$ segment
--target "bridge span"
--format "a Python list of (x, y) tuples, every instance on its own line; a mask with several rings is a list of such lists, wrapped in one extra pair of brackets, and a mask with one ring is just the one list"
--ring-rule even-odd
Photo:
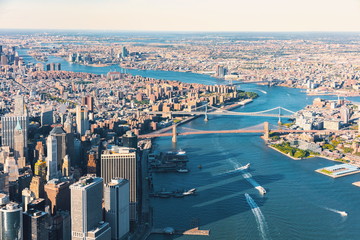
[(264, 139), (268, 139), (271, 132), (272, 133), (316, 133), (320, 134), (341, 133), (357, 133), (359, 130), (304, 130), (282, 129), (269, 129), (269, 122), (264, 122), (263, 129), (246, 129), (224, 130), (219, 130), (203, 131), (185, 132), (177, 133), (176, 126), (177, 125), (173, 125), (172, 132), (170, 133), (161, 133), (149, 134), (139, 135), (138, 138), (146, 138), (163, 137), (167, 137), (172, 136), (172, 141), (177, 143), (177, 136), (193, 135), (212, 134), (223, 134), (246, 133), (260, 133), (264, 135)]

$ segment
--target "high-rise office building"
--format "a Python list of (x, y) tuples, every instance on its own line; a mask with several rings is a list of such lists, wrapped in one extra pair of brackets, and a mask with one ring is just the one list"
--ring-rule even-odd
[(104, 180), (105, 184), (109, 183), (113, 178), (123, 178), (128, 180), (130, 185), (130, 221), (137, 221), (137, 214), (136, 212), (138, 199), (137, 188), (137, 164), (137, 153), (135, 149), (124, 147), (113, 146), (109, 146), (109, 150), (105, 150), (101, 156), (101, 176)]
[(108, 184), (105, 184), (104, 193), (104, 201), (105, 217), (105, 221), (109, 223), (111, 228), (111, 240), (119, 240), (124, 238), (128, 234), (130, 227), (129, 204), (130, 197), (129, 194), (130, 189), (128, 180), (119, 178), (116, 178), (111, 180)]
[[(82, 178), (78, 181), (70, 186), (71, 192), (71, 222), (72, 240), (99, 239), (111, 239), (111, 230), (108, 224), (104, 224), (102, 221), (102, 206), (103, 184), (103, 180), (99, 178), (87, 176)], [(106, 237), (108, 238), (101, 238)]]
[(131, 131), (127, 131), (122, 137), (123, 146), (125, 147), (134, 148), (136, 149), (137, 147), (137, 136)]
[(8, 178), (10, 182), (14, 182), (14, 181), (18, 180), (19, 175), (19, 171), (18, 166), (14, 157), (7, 157), (4, 166), (4, 172), (7, 173), (9, 178)]
[(64, 123), (64, 131), (67, 133), (73, 133), (73, 126), (72, 119), (70, 113), (67, 116), (66, 121)]
[(225, 77), (226, 73), (227, 75), (227, 70), (224, 66), (220, 65), (217, 65), (216, 68), (216, 76), (219, 77)]
[(50, 125), (54, 124), (53, 123), (53, 110), (50, 108), (46, 108), (44, 106), (41, 112), (40, 118), (41, 126)]
[(69, 190), (70, 182), (68, 181), (61, 181), (58, 179), (52, 179), (50, 182), (49, 180), (45, 186), (44, 185), (46, 203), (50, 206), (50, 212), (53, 216), (58, 210), (70, 211), (70, 188)]
[(9, 240), (22, 240), (23, 238), (23, 227), (22, 208), (19, 204), (12, 202), (11, 202), (0, 208), (0, 239)]
[(77, 107), (76, 105), (76, 117), (77, 133), (81, 135), (81, 136), (84, 135), (87, 130), (89, 130), (88, 110), (87, 107), (82, 106), (78, 105)]
[(48, 223), (49, 215), (45, 212), (33, 209), (31, 209), (23, 213), (23, 232), (24, 240), (48, 240), (49, 236), (47, 227)]
[(37, 176), (41, 177), (43, 180), (44, 181), (46, 180), (47, 172), (46, 167), (47, 169), (47, 162), (43, 159), (42, 155), (35, 164), (34, 169), (34, 174)]
[(37, 198), (43, 198), (44, 196), (44, 184), (43, 179), (39, 176), (33, 176), (30, 185), (30, 189), (34, 194), (36, 199)]
[(349, 123), (350, 115), (350, 111), (348, 107), (344, 106), (343, 105), (340, 109), (341, 121), (345, 124)]
[(57, 147), (57, 139), (55, 136), (51, 135), (49, 135), (47, 139), (47, 156), (46, 160), (47, 164), (47, 179), (48, 181), (54, 178), (57, 178), (58, 176), (57, 161), (58, 163), (57, 156), (58, 158)]
[(8, 116), (1, 117), (2, 128), (1, 129), (2, 136), (1, 141), (2, 139), (2, 146), (8, 146), (12, 149), (14, 149), (14, 132), (17, 124), (19, 121), (22, 131), (23, 129), (24, 144), (25, 150), (27, 147), (27, 137), (29, 118), (28, 116), (22, 116), (6, 115)]
[(66, 154), (66, 134), (64, 130), (61, 127), (57, 126), (50, 131), (50, 136), (52, 136), (56, 138), (56, 145), (57, 151), (56, 149), (57, 155), (57, 170), (61, 170), (63, 160)]
[(28, 204), (34, 200), (36, 198), (35, 195), (30, 189), (26, 188), (23, 190), (22, 191), (22, 202), (24, 211), (27, 211), (28, 209)]
[(0, 190), (3, 192), (8, 193), (9, 191), (9, 173), (7, 173), (0, 171)]
[(15, 107), (14, 114), (12, 114), (8, 115), (1, 118), (2, 128), (1, 127), (2, 139), (2, 146), (8, 146), (12, 149), (14, 149), (14, 132), (16, 127), (19, 122), (22, 130), (23, 130), (24, 144), (24, 148), (27, 149), (27, 135), (28, 131), (27, 131), (29, 123), (29, 119), (26, 108), (23, 96), (19, 95), (18, 95), (14, 97)]
[(124, 45), (122, 48), (122, 57), (126, 57), (130, 54), (129, 53), (126, 47)]
[(4, 65), (8, 65), (8, 59), (6, 55), (1, 55), (0, 58), (0, 64), (4, 66)]
[(14, 97), (14, 107), (15, 105), (14, 114), (16, 116), (22, 116), (27, 115), (26, 112), (26, 107), (24, 97), (20, 95), (18, 95)]
[(25, 141), (24, 132), (19, 121), (18, 121), (16, 126), (14, 130), (14, 157), (17, 161), (18, 167), (21, 168), (25, 167), (26, 163), (25, 156), (26, 149), (25, 148), (25, 144), (24, 139)]
[(57, 239), (66, 240), (70, 240), (71, 238), (71, 225), (70, 220), (71, 222), (70, 213), (67, 211), (58, 211), (54, 217), (52, 219), (52, 228), (51, 237), (53, 237), (49, 239), (59, 240)]
[(82, 97), (82, 106), (86, 106), (90, 112), (93, 112), (94, 108), (94, 98), (91, 96), (85, 96), (87, 97)]

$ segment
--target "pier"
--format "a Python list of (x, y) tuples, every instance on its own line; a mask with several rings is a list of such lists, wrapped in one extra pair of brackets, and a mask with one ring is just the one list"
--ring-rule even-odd
[(157, 234), (174, 235), (184, 235), (201, 236), (209, 236), (210, 234), (210, 230), (201, 230), (197, 227), (195, 227), (195, 228), (187, 230), (180, 230), (166, 231), (166, 229), (153, 229), (151, 233), (153, 234)]

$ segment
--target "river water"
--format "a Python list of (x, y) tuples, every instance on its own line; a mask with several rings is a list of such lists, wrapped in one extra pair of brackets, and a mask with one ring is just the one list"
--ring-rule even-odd
[[(157, 192), (163, 189), (170, 191), (197, 188), (198, 195), (177, 199), (152, 199), (155, 228), (161, 228), (170, 226), (176, 229), (188, 229), (196, 224), (202, 229), (210, 229), (210, 237), (190, 236), (168, 236), (152, 235), (149, 240), (166, 239), (193, 240), (197, 239), (286, 240), (330, 240), (334, 239), (347, 240), (358, 240), (360, 233), (360, 209), (358, 205), (360, 201), (360, 189), (350, 184), (360, 180), (360, 175), (355, 175), (334, 179), (314, 172), (316, 169), (334, 164), (333, 162), (319, 158), (295, 161), (267, 147), (257, 134), (214, 134), (208, 135), (179, 136), (177, 146), (172, 145), (170, 137), (156, 139), (155, 144), (161, 152), (180, 148), (186, 151), (190, 160), (188, 164), (189, 173), (164, 173), (154, 174), (154, 187)], [(256, 91), (261, 96), (250, 104), (234, 111), (259, 111), (279, 106), (296, 111), (311, 103), (315, 97), (309, 96), (297, 89), (251, 85), (241, 85), (242, 89)], [(184, 127), (203, 130), (238, 129), (259, 124), (265, 121), (276, 124), (277, 118), (233, 116), (211, 116), (207, 123), (201, 117), (184, 125)], [(222, 82), (209, 76), (196, 74), (160, 71), (148, 71), (128, 70), (129, 73), (150, 77), (208, 84), (216, 84)], [(63, 70), (87, 72), (105, 74), (116, 67), (97, 68), (68, 63), (62, 59), (51, 57), (50, 62), (61, 62)], [(268, 191), (263, 197), (254, 187), (258, 183)], [(232, 170), (248, 163), (252, 165), (246, 172)], [(337, 211), (344, 211), (348, 214), (345, 218)], [(351, 98), (359, 102), (360, 98)], [(327, 96), (328, 100), (336, 97)], [(202, 164), (202, 169), (197, 168)]]

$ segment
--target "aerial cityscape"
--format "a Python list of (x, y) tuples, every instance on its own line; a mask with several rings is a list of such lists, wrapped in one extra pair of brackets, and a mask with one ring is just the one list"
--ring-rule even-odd
[(63, 1), (56, 3), (46, 1), (0, 0), (0, 240), (197, 240), (203, 239), (226, 240), (357, 240), (360, 232), (360, 89), (360, 4), (352, 0), (311, 2), (307, 0), (296, 5), (280, 0), (259, 0), (257, 4), (244, 1), (225, 0), (221, 3), (214, 0), (184, 1), (146, 0)]

